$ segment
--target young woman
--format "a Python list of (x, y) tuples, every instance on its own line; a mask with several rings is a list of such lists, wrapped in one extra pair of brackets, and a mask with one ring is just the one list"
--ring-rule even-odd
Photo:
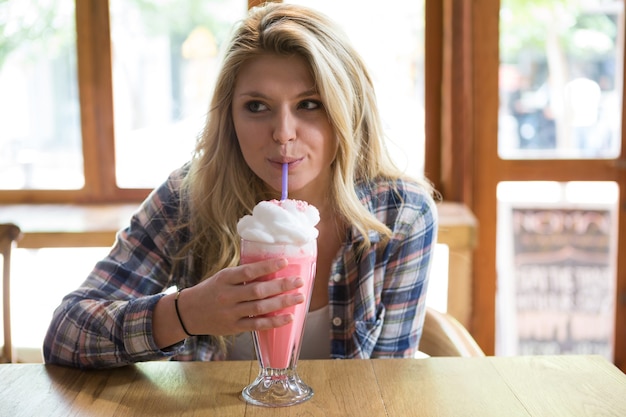
[(408, 178), (395, 168), (387, 155), (372, 82), (365, 65), (337, 26), (323, 15), (304, 7), (274, 3), (252, 10), (248, 18), (239, 25), (226, 52), (204, 131), (192, 160), (173, 174), (144, 201), (126, 229), (121, 231), (109, 255), (97, 264), (80, 288), (66, 296), (54, 314), (44, 344), (45, 362), (88, 368), (119, 366), (134, 362), (168, 358), (179, 360), (245, 359), (241, 352), (254, 352), (247, 332), (281, 326), (293, 319), (288, 314), (265, 315), (303, 301), (302, 296), (286, 292), (303, 285), (299, 277), (256, 283), (254, 279), (285, 267), (285, 260), (267, 261), (239, 266), (239, 239), (235, 224), (260, 201), (281, 197), (281, 164), (289, 163), (289, 198), (307, 201), (320, 211), (317, 273), (305, 331), (302, 358), (345, 358), (412, 357), (417, 351), (424, 318), (426, 286), (438, 226), (433, 191), (426, 181)]

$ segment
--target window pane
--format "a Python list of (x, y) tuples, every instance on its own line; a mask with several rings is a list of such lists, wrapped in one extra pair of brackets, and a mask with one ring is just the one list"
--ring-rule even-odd
[(618, 185), (612, 182), (505, 182), (498, 185), (498, 281), (496, 339), (496, 355), (537, 354), (599, 354), (612, 361), (615, 317), (617, 243)]
[(84, 184), (80, 123), (80, 111), (77, 88), (75, 17), (74, 2), (63, 0), (22, 0), (0, 2), (0, 189), (80, 189)]
[(140, 0), (110, 0), (113, 76), (117, 184), (123, 188), (152, 188), (164, 181), (170, 172), (189, 160), (197, 137), (202, 129), (219, 60), (218, 51), (230, 33), (233, 23), (245, 15), (247, 8), (246, 0), (162, 0), (155, 2)]
[(320, 0), (285, 0), (284, 3), (295, 3), (312, 7), (325, 13), (343, 27), (351, 41), (365, 61), (372, 74), (388, 141), (389, 150), (399, 167), (411, 175), (423, 176), (424, 166), (424, 0), (391, 0), (384, 3), (384, 7), (366, 7), (363, 3), (352, 1)]
[(500, 19), (500, 92), (501, 98), (499, 132), (499, 153), (502, 158), (515, 159), (539, 158), (616, 158), (620, 151), (621, 112), (623, 76), (623, 0), (592, 0), (530, 1), (502, 0)]

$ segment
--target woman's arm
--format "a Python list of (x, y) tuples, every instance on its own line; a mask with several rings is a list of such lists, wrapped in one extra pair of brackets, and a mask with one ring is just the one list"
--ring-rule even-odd
[[(85, 368), (113, 367), (141, 361), (161, 359), (184, 353), (186, 359), (197, 357), (193, 347), (179, 343), (187, 337), (178, 318), (174, 303), (176, 293), (164, 295), (164, 290), (174, 285), (185, 290), (179, 297), (179, 313), (188, 331), (193, 334), (221, 336), (282, 326), (293, 320), (290, 314), (266, 315), (304, 301), (301, 295), (291, 291), (303, 285), (301, 278), (294, 277), (264, 282), (253, 282), (257, 277), (276, 272), (286, 266), (286, 260), (268, 260), (224, 269), (208, 279), (187, 276), (181, 269), (172, 278), (172, 261), (183, 241), (175, 234), (178, 211), (177, 180), (175, 175), (163, 186), (152, 193), (133, 217), (130, 226), (118, 234), (116, 243), (108, 256), (97, 264), (84, 283), (76, 290), (66, 296), (54, 314), (44, 342), (44, 357), (46, 362)], [(206, 358), (213, 346), (205, 343), (201, 357)]]
[(133, 216), (129, 227), (119, 232), (115, 243), (109, 255), (98, 263), (81, 286), (63, 299), (61, 304), (55, 311), (44, 341), (44, 358), (46, 362), (79, 367), (113, 367), (139, 361), (157, 359), (173, 355), (174, 351), (161, 351), (152, 338), (152, 319), (155, 306), (170, 283), (171, 256), (173, 237), (172, 232), (177, 212), (175, 189), (178, 177), (174, 174), (167, 182), (152, 193)]

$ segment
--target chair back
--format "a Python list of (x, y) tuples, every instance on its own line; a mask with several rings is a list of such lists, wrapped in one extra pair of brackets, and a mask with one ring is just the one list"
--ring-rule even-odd
[(470, 357), (485, 356), (485, 354), (465, 327), (460, 322), (450, 315), (436, 310), (430, 307), (426, 307), (426, 313), (422, 336), (420, 341), (419, 350), (427, 355), (435, 357), (440, 356), (449, 356)]
[(0, 363), (5, 362), (16, 362), (16, 356), (12, 345), (11, 334), (11, 319), (10, 296), (10, 281), (11, 259), (11, 252), (14, 242), (18, 240), (21, 235), (20, 228), (14, 224), (9, 223), (7, 224), (0, 224), (0, 253), (2, 256), (2, 285), (3, 325), (3, 346), (0, 355)]

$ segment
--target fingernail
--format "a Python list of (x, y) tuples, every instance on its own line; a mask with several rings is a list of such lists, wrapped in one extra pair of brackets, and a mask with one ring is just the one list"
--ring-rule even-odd
[(287, 266), (287, 260), (283, 258), (279, 258), (281, 259), (277, 259), (275, 264), (277, 268), (281, 268), (281, 269)]
[(304, 302), (304, 296), (301, 294), (299, 293), (294, 297), (297, 304)]

